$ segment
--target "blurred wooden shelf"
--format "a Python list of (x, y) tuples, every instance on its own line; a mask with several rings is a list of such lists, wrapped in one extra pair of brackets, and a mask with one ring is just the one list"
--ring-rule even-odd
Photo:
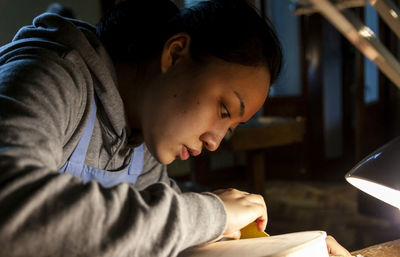
[(305, 131), (305, 126), (304, 119), (301, 117), (294, 118), (272, 117), (261, 117), (254, 122), (250, 122), (247, 126), (240, 127), (237, 130), (227, 143), (230, 150), (235, 151), (249, 151), (262, 149), (279, 146), (287, 145), (292, 143), (301, 142), (303, 139)]
[[(305, 120), (301, 117), (292, 118), (280, 117), (261, 117), (256, 120), (248, 122), (245, 126), (238, 127), (232, 137), (224, 140), (221, 144), (221, 151), (239, 152), (243, 150), (246, 154), (246, 159), (247, 173), (251, 176), (253, 192), (264, 195), (265, 165), (264, 155), (266, 150), (270, 148), (302, 142), (305, 134)], [(206, 184), (208, 179), (206, 175), (209, 168), (209, 159), (212, 152), (199, 158), (194, 158), (194, 173), (197, 183), (202, 184)]]

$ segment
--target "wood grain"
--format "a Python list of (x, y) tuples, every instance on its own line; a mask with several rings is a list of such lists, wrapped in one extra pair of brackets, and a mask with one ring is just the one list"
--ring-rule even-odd
[(376, 245), (360, 250), (351, 253), (354, 255), (360, 254), (364, 256), (365, 257), (399, 257), (400, 255), (400, 239), (392, 241)]

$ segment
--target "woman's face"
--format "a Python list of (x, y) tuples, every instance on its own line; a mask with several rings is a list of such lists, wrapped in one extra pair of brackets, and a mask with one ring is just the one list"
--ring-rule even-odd
[(177, 158), (184, 159), (197, 155), (204, 149), (212, 151), (217, 149), (221, 141), (229, 129), (233, 130), (237, 125), (250, 119), (262, 106), (267, 97), (270, 79), (268, 70), (264, 67), (250, 67), (226, 62), (216, 58), (209, 59), (205, 65), (198, 64), (188, 57), (182, 59), (167, 71), (161, 74), (156, 83), (148, 88), (143, 96), (141, 118), (141, 123), (145, 141), (150, 151), (158, 161), (164, 164), (169, 164)]

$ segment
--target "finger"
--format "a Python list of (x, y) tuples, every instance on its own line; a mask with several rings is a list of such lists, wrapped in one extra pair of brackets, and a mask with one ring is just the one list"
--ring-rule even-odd
[(213, 193), (218, 194), (223, 194), (225, 193), (235, 195), (242, 195), (243, 193), (243, 192), (233, 188), (229, 188), (225, 189), (219, 189), (214, 191)]
[(266, 229), (266, 227), (268, 223), (268, 214), (267, 207), (265, 204), (265, 219), (264, 217), (262, 221), (262, 225), (264, 232)]
[(326, 238), (326, 242), (328, 250), (328, 253), (331, 254), (345, 256), (351, 256), (350, 252), (348, 251), (337, 242), (333, 237), (328, 235)]
[(267, 212), (266, 205), (261, 203), (262, 204), (257, 203), (253, 203), (248, 207), (252, 207), (254, 211), (254, 216), (255, 214), (254, 221), (258, 222), (257, 223), (257, 224), (261, 223), (261, 225), (260, 225), (263, 230), (265, 230), (267, 224), (268, 218)]
[(248, 195), (244, 195), (243, 199), (246, 201), (253, 202), (251, 203), (259, 204), (263, 206), (265, 214), (267, 211), (267, 209), (265, 201), (263, 197), (263, 196), (256, 194), (250, 194)]
[(240, 239), (241, 235), (240, 229), (239, 231), (236, 231), (232, 233), (225, 235), (223, 236), (226, 238), (237, 240)]
[(218, 189), (214, 191), (211, 193), (218, 194), (219, 194), (225, 191), (227, 189)]
[(267, 215), (263, 210), (262, 206), (260, 205), (254, 204), (251, 206), (247, 206), (246, 209), (248, 209), (252, 208), (251, 212), (248, 215), (247, 222), (242, 224), (244, 228), (248, 223), (252, 222), (256, 222), (258, 231), (263, 232), (261, 231), (265, 231), (267, 224), (268, 219)]
[(244, 192), (243, 197), (247, 200), (255, 203), (262, 204), (265, 206), (265, 201), (262, 195), (258, 194), (252, 194)]
[(260, 231), (264, 231), (266, 230), (267, 220), (264, 220), (260, 218), (256, 220), (258, 230)]
[(222, 239), (224, 237), (222, 235), (217, 238), (211, 241), (212, 242), (216, 242)]
[(233, 188), (228, 188), (227, 191), (237, 196), (238, 197), (243, 196), (251, 194), (245, 191), (243, 191)]

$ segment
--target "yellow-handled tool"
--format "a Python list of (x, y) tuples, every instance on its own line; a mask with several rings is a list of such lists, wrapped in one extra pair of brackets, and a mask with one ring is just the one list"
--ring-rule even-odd
[(261, 237), (267, 237), (269, 236), (267, 233), (258, 231), (256, 222), (252, 222), (245, 227), (241, 229), (241, 237), (240, 239), (254, 238)]

